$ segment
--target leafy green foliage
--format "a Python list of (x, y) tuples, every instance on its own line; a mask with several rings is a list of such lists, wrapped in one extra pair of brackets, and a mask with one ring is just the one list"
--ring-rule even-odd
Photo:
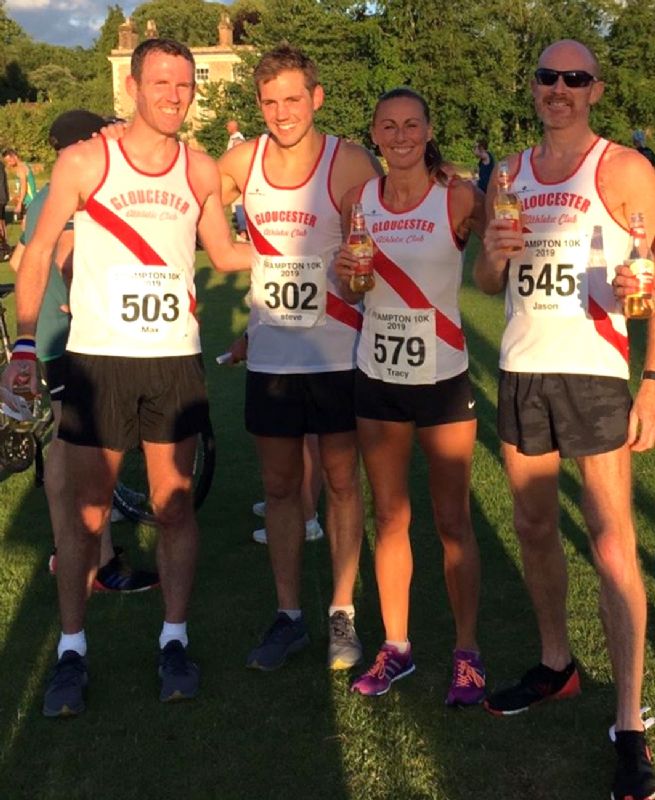
[(151, 18), (156, 23), (159, 37), (176, 39), (190, 46), (200, 46), (215, 45), (218, 37), (217, 28), (221, 13), (226, 9), (219, 3), (207, 3), (202, 0), (152, 0), (137, 7), (132, 16), (140, 33), (144, 33), (147, 21)]

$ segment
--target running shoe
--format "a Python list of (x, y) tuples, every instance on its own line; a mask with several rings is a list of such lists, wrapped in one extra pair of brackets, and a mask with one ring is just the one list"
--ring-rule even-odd
[(388, 692), (392, 683), (414, 672), (415, 666), (412, 659), (411, 645), (405, 653), (401, 653), (396, 647), (385, 642), (377, 655), (375, 662), (369, 670), (353, 682), (350, 690), (368, 696), (381, 696)]
[[(123, 548), (114, 546), (115, 557), (108, 562), (105, 566), (99, 569), (93, 588), (95, 592), (118, 592), (127, 593), (142, 592), (158, 586), (160, 582), (158, 573), (141, 570), (134, 570), (126, 564), (122, 558)], [(49, 574), (56, 575), (57, 559), (56, 549), (53, 549), (48, 562)]]
[(518, 684), (497, 692), (493, 694), (484, 701), (485, 709), (495, 715), (501, 716), (517, 714), (528, 710), (532, 705), (551, 700), (558, 700), (572, 698), (580, 694), (580, 681), (575, 662), (571, 661), (569, 665), (563, 670), (557, 671), (541, 664), (527, 671)]
[(651, 752), (646, 743), (644, 732), (640, 731), (618, 731), (616, 735), (615, 747), (618, 755), (618, 759), (611, 796), (612, 800), (650, 800), (655, 797), (655, 777), (653, 771)]
[(362, 646), (354, 627), (353, 621), (346, 612), (339, 610), (330, 615), (329, 622), (328, 668), (335, 670), (342, 670), (349, 669), (361, 662), (363, 655)]
[(161, 681), (160, 701), (165, 702), (172, 702), (192, 699), (197, 695), (199, 687), (199, 667), (188, 658), (185, 646), (178, 640), (170, 640), (160, 652), (158, 673)]
[(246, 667), (269, 671), (274, 670), (284, 665), (288, 656), (300, 651), (309, 645), (309, 637), (302, 617), (295, 622), (285, 613), (279, 612), (273, 624), (266, 632), (259, 643), (248, 655)]
[(485, 694), (485, 670), (479, 652), (456, 649), (453, 654), (453, 676), (450, 688), (445, 701), (447, 706), (463, 706), (480, 704), (484, 700)]
[(59, 717), (76, 716), (85, 710), (83, 691), (88, 682), (86, 660), (75, 651), (67, 650), (62, 655), (52, 670), (47, 683), (42, 712), (47, 717)]
[(266, 517), (265, 516), (266, 508), (266, 501), (260, 501), (253, 504), (252, 509), (253, 514), (262, 518)]
[(158, 573), (144, 570), (133, 569), (117, 554), (104, 566), (99, 568), (92, 588), (96, 592), (109, 592), (132, 593), (143, 592), (158, 586), (160, 582)]
[[(305, 541), (310, 542), (316, 541), (322, 539), (324, 536), (324, 532), (316, 516), (305, 523)], [(265, 527), (254, 531), (252, 536), (254, 541), (261, 544), (267, 544), (267, 535)]]

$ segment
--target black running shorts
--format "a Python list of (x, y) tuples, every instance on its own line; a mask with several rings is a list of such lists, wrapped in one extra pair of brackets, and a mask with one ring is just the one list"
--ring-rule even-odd
[(206, 429), (209, 422), (209, 410), (201, 355), (179, 357), (139, 358), (87, 355), (67, 352), (67, 370), (59, 437), (73, 444), (124, 451), (137, 445), (140, 441), (166, 443), (181, 441)]
[(502, 441), (515, 445), (520, 452), (527, 455), (538, 455), (558, 450), (562, 457), (574, 457), (599, 454), (617, 449), (627, 441), (628, 419), (632, 401), (626, 380), (603, 376), (506, 372), (501, 370), (499, 384), (498, 415), (498, 431)]
[(355, 407), (357, 417), (379, 420), (414, 423), (418, 427), (427, 427), (471, 420), (475, 419), (475, 401), (467, 370), (454, 377), (428, 385), (406, 385), (386, 382), (376, 379), (372, 379), (360, 370), (357, 370), (355, 386)]
[(356, 426), (354, 410), (354, 370), (332, 372), (297, 374), (276, 374), (248, 371), (246, 381), (245, 416), (246, 429), (253, 435), (276, 437), (301, 437), (308, 433), (325, 434), (354, 431)]
[(61, 356), (42, 362), (51, 399), (57, 401), (61, 401), (66, 382), (67, 364), (66, 354)]

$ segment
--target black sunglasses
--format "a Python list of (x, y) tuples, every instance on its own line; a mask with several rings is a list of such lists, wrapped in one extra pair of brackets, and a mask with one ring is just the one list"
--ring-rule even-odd
[(584, 88), (597, 81), (598, 79), (586, 71), (582, 70), (558, 70), (547, 68), (538, 68), (534, 73), (536, 81), (539, 85), (552, 86), (556, 84), (560, 75), (568, 88)]

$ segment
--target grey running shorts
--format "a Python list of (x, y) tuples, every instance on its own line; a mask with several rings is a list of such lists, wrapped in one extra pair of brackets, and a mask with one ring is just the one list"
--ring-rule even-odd
[(502, 441), (515, 445), (520, 452), (527, 455), (538, 455), (558, 450), (562, 457), (575, 457), (609, 452), (622, 446), (627, 440), (628, 417), (632, 402), (626, 380), (602, 376), (537, 373), (513, 373), (500, 370), (498, 405), (498, 432)]

